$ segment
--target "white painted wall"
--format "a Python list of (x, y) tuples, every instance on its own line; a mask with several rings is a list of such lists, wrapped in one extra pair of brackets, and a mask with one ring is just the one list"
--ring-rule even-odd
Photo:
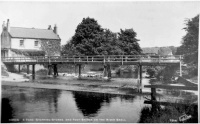
[[(31, 49), (39, 50), (41, 47), (41, 43), (40, 42), (42, 41), (35, 39), (25, 39), (15, 38), (11, 38), (11, 48), (16, 49), (29, 49), (33, 50)], [(24, 45), (22, 48), (20, 45), (20, 40), (24, 40)], [(38, 46), (39, 47), (35, 47), (35, 41), (39, 41)]]

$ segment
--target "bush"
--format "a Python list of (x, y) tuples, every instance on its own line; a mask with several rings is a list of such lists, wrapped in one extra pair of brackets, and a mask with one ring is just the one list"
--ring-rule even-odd
[(155, 76), (156, 72), (156, 70), (152, 68), (148, 68), (147, 71), (147, 72), (149, 76), (150, 78), (151, 76), (151, 78)]
[(41, 69), (37, 71), (36, 70), (36, 75), (47, 75), (48, 71), (47, 69)]

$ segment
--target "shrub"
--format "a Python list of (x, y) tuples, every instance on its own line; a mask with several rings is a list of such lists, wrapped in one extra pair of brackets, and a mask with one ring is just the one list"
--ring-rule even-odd
[(36, 70), (36, 75), (47, 75), (48, 71), (47, 69), (41, 69), (37, 71)]

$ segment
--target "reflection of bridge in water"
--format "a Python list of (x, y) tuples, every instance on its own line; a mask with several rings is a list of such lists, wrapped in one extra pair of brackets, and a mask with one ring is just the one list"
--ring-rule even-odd
[[(48, 64), (48, 70), (51, 70), (52, 66), (53, 67), (54, 73), (55, 76), (58, 72), (57, 71), (57, 64), (74, 64), (79, 66), (79, 78), (81, 75), (81, 65), (84, 64), (100, 64), (104, 65), (104, 72), (105, 72), (104, 76), (110, 77), (111, 75), (111, 71), (110, 66), (113, 65), (138, 65), (139, 69), (138, 77), (140, 77), (140, 82), (141, 84), (142, 74), (142, 66), (157, 66), (176, 65), (180, 65), (180, 77), (181, 75), (181, 61), (182, 57), (178, 55), (178, 56), (159, 56), (139, 55), (111, 55), (107, 56), (100, 55), (96, 56), (42, 56), (22, 57), (3, 57), (1, 61), (5, 64), (19, 65), (19, 72), (20, 70), (20, 65), (27, 65), (27, 72), (29, 75), (29, 65), (32, 65), (32, 72), (33, 80), (35, 77), (35, 64)], [(50, 75), (50, 71), (49, 72)]]

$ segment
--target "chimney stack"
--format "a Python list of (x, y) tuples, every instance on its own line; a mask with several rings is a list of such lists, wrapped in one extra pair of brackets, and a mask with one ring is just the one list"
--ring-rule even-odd
[(49, 25), (48, 30), (52, 30), (51, 25)]
[(57, 28), (56, 24), (55, 24), (53, 32), (56, 34), (57, 34)]
[(9, 19), (7, 19), (7, 31), (10, 32), (10, 26)]

